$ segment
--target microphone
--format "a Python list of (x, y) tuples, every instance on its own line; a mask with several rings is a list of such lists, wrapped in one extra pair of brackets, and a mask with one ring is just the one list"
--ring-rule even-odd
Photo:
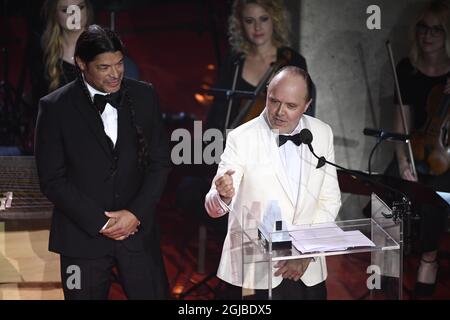
[(300, 141), (303, 143), (308, 145), (309, 146), (312, 142), (313, 138), (312, 134), (310, 130), (305, 128), (306, 129), (302, 129), (300, 133)]
[(400, 218), (406, 217), (409, 213), (409, 209), (410, 203), (409, 199), (405, 193), (390, 186), (384, 183), (371, 179), (370, 176), (363, 172), (358, 170), (352, 170), (341, 166), (335, 163), (330, 162), (323, 156), (320, 157), (316, 155), (311, 144), (313, 139), (312, 134), (310, 130), (305, 128), (301, 130), (300, 134), (300, 138), (301, 142), (307, 144), (312, 154), (319, 160), (316, 168), (319, 168), (327, 164), (331, 165), (343, 171), (355, 176), (360, 179), (364, 181), (368, 182), (373, 185), (380, 186), (389, 190), (397, 194), (401, 195), (402, 199), (402, 203), (397, 202), (396, 204), (401, 208), (406, 208), (399, 211), (407, 213), (401, 213), (399, 214), (397, 209), (391, 216), (382, 213), (385, 218), (393, 218), (394, 221)]
[(305, 128), (301, 130), (300, 135), (300, 141), (308, 146), (308, 147), (311, 152), (318, 160), (318, 164), (317, 164), (316, 168), (320, 168), (324, 166), (327, 162), (327, 161), (324, 156), (320, 157), (316, 155), (314, 151), (311, 143), (312, 143), (313, 138), (312, 134), (310, 130)]
[(372, 136), (382, 140), (399, 141), (405, 141), (410, 139), (410, 135), (408, 135), (397, 133), (387, 132), (380, 129), (366, 128), (363, 130), (363, 134), (367, 136)]

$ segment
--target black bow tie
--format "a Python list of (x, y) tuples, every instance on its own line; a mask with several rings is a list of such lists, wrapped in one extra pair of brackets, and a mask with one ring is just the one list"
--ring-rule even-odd
[(107, 103), (111, 105), (116, 109), (120, 107), (120, 103), (121, 95), (120, 91), (117, 91), (117, 92), (110, 94), (105, 95), (97, 94), (94, 95), (94, 103), (100, 113), (101, 114), (102, 114), (104, 110)]
[(290, 140), (291, 141), (296, 145), (298, 146), (302, 143), (300, 135), (300, 133), (293, 135), (279, 135), (278, 138), (278, 146), (280, 147)]

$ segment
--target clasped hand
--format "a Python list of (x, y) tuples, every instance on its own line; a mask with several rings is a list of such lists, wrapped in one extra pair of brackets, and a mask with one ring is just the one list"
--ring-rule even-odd
[(274, 266), (279, 269), (273, 274), (276, 276), (281, 276), (285, 279), (289, 279), (294, 281), (298, 281), (302, 277), (306, 270), (309, 264), (313, 260), (310, 258), (302, 258), (304, 259), (286, 260), (280, 261)]
[(136, 233), (140, 224), (139, 220), (128, 210), (122, 210), (118, 211), (110, 212), (105, 212), (105, 215), (110, 218), (110, 219), (106, 228), (100, 231), (101, 234), (105, 236), (114, 240), (123, 240)]

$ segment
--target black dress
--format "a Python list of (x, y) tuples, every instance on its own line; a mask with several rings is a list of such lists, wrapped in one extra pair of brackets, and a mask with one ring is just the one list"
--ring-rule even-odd
[[(21, 153), (25, 155), (32, 155), (34, 152), (34, 132), (38, 110), (38, 104), (40, 99), (49, 93), (49, 87), (50, 81), (46, 70), (43, 51), (41, 45), (41, 33), (36, 30), (30, 33), (29, 46), (26, 52), (26, 64), (31, 86), (29, 93), (26, 95), (27, 107), (24, 111), (21, 121), (23, 122), (23, 128), (19, 137), (18, 141), (21, 149)], [(69, 83), (77, 78), (77, 71), (75, 65), (59, 59), (62, 71), (59, 80), (59, 87)]]
[[(397, 71), (403, 104), (411, 106), (414, 117), (414, 122), (412, 131), (420, 129), (425, 123), (427, 116), (426, 106), (427, 104), (427, 99), (430, 92), (436, 85), (445, 84), (450, 73), (441, 75), (442, 76), (431, 77), (424, 74), (415, 68), (413, 66), (408, 58), (404, 58), (399, 63), (397, 67)], [(398, 98), (396, 94), (395, 99), (395, 103), (398, 104)]]
[[(239, 64), (239, 69), (236, 86), (236, 90), (245, 91), (255, 91), (256, 87), (246, 81), (242, 77), (242, 72), (244, 61), (242, 53), (229, 53), (225, 58), (224, 62), (219, 71), (219, 78), (215, 86), (216, 88), (225, 89), (230, 89), (232, 88), (235, 66)], [(225, 124), (225, 120), (227, 112), (227, 99), (222, 95), (216, 97), (207, 117), (206, 128), (214, 128), (223, 129)], [(297, 66), (307, 71), (307, 67), (305, 58), (291, 48), (285, 47), (277, 49), (277, 60), (282, 59), (287, 60), (287, 65)], [(232, 105), (230, 115), (230, 119), (229, 123), (231, 124), (238, 114), (240, 109), (241, 103), (240, 99), (235, 98)], [(309, 84), (310, 90), (310, 95), (313, 99), (313, 103), (305, 114), (314, 115), (315, 87), (311, 80)]]
[[(42, 71), (34, 76), (32, 80), (32, 89), (33, 101), (37, 104), (40, 98), (41, 98), (49, 93), (49, 86), (50, 82), (45, 72), (42, 67)], [(65, 61), (66, 60), (59, 59), (59, 63), (61, 64), (61, 70), (62, 70), (59, 81), (59, 88), (71, 82), (77, 78), (77, 71), (76, 66), (72, 64)], [(44, 67), (43, 61), (40, 66)]]
[[(410, 132), (418, 131), (424, 125), (428, 115), (426, 109), (428, 96), (431, 90), (437, 85), (446, 83), (449, 74), (433, 77), (427, 76), (414, 67), (408, 58), (404, 58), (397, 66), (397, 72), (403, 105), (410, 105), (414, 121)], [(448, 216), (449, 209), (430, 205), (415, 206), (413, 201), (414, 210), (421, 216), (421, 222), (420, 226), (421, 232), (422, 252), (434, 251), (438, 248), (440, 236), (444, 230)], [(450, 169), (440, 175), (429, 175), (424, 165), (415, 161), (416, 167), (419, 177), (419, 182), (431, 188), (436, 191), (450, 192)], [(399, 171), (397, 161), (395, 157), (385, 172), (389, 175), (399, 177)], [(394, 99), (395, 104), (399, 102), (397, 94)]]

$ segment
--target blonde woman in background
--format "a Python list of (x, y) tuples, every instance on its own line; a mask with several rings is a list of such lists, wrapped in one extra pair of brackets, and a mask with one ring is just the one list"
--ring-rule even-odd
[[(76, 43), (79, 36), (85, 29), (89, 25), (93, 22), (93, 11), (91, 3), (87, 0), (46, 0), (43, 5), (41, 13), (45, 24), (42, 36), (40, 38), (40, 48), (33, 53), (34, 57), (34, 61), (31, 66), (32, 94), (33, 105), (37, 106), (39, 99), (47, 94), (64, 85), (76, 79), (77, 73), (73, 57)], [(72, 29), (68, 27), (67, 21), (72, 18), (67, 9), (72, 5), (78, 5), (80, 14), (79, 28)]]
[[(278, 62), (275, 72), (285, 65), (293, 65), (307, 71), (306, 59), (289, 46), (289, 33), (290, 25), (287, 10), (283, 5), (283, 1), (275, 0), (234, 0), (228, 26), (229, 44), (231, 48), (219, 70), (219, 78), (215, 86), (219, 88), (230, 89), (233, 83), (235, 68), (239, 67), (237, 77), (236, 90), (254, 91), (271, 65)], [(224, 129), (227, 112), (227, 101), (218, 96), (211, 107), (207, 121), (207, 128), (213, 128)], [(228, 128), (238, 114), (244, 103), (236, 97), (232, 103)], [(310, 82), (310, 96), (315, 97), (313, 84)], [(307, 114), (313, 114), (312, 107)]]

